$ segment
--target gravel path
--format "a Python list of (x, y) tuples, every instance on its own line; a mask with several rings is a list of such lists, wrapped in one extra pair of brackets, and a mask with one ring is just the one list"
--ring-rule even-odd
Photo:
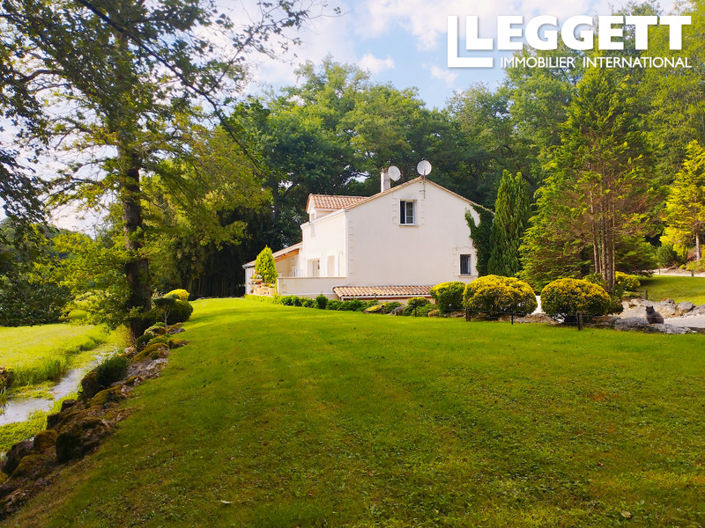
[(687, 316), (688, 315), (674, 318), (665, 318), (664, 322), (671, 325), (676, 326), (695, 328), (705, 328), (705, 315), (701, 315)]

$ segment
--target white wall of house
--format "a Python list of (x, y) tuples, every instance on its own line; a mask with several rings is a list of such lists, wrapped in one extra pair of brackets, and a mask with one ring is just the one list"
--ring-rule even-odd
[[(477, 276), (476, 255), (465, 218), (466, 211), (471, 211), (477, 223), (480, 218), (468, 202), (428, 182), (420, 181), (395, 189), (377, 198), (346, 210), (347, 221), (348, 261), (347, 285), (430, 285), (449, 280), (471, 281)], [(400, 225), (400, 200), (415, 202), (415, 221), (413, 225)], [(460, 259), (463, 254), (470, 255), (471, 275), (460, 275)]]
[(346, 234), (347, 230), (346, 213), (343, 209), (306, 223), (301, 226), (303, 246), (298, 256), (297, 271), (296, 277), (344, 277), (347, 273), (347, 267)]

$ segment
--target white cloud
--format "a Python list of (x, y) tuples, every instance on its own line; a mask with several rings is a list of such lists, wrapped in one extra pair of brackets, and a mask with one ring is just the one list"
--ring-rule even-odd
[(437, 79), (441, 80), (447, 84), (447, 85), (452, 86), (459, 75), (447, 68), (442, 68), (435, 65), (430, 67), (430, 72), (432, 76)]
[(371, 53), (367, 53), (358, 61), (358, 65), (363, 69), (368, 71), (373, 74), (395, 68), (395, 61), (389, 56), (383, 59), (376, 57)]

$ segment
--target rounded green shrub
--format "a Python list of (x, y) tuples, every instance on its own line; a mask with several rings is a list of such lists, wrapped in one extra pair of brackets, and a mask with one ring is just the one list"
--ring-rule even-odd
[(190, 317), (193, 311), (193, 307), (189, 302), (180, 300), (176, 300), (174, 304), (169, 310), (167, 317), (167, 324), (172, 325), (178, 323), (187, 321)]
[(308, 308), (312, 308), (316, 306), (315, 300), (314, 299), (306, 298), (302, 298), (301, 301), (301, 306)]
[(591, 316), (597, 316), (606, 314), (610, 306), (610, 298), (604, 288), (597, 284), (592, 283), (586, 280), (567, 278), (555, 280), (546, 285), (541, 293), (542, 307), (545, 313), (555, 318), (564, 318), (574, 316), (578, 313)]
[(276, 269), (276, 266), (272, 251), (267, 245), (257, 256), (255, 262), (255, 271), (262, 279), (265, 284), (275, 284), (278, 277), (278, 273)]
[(535, 293), (529, 284), (516, 278), (493, 275), (485, 275), (466, 285), (464, 293), (464, 301), (466, 309), (473, 315), (483, 314), (488, 317), (495, 318), (505, 314), (524, 315), (532, 313), (537, 307), (537, 303)]
[(329, 300), (326, 296), (321, 294), (317, 296), (315, 300), (316, 304), (317, 309), (326, 309)]
[(444, 314), (454, 311), (458, 311), (463, 309), (463, 296), (465, 288), (465, 283), (457, 281), (447, 282), (438, 284), (431, 288), (430, 292), (432, 297), (436, 302), (440, 313)]

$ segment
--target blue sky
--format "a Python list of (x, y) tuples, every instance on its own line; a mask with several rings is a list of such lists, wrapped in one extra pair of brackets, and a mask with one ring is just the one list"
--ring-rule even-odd
[[(497, 87), (505, 75), (497, 59), (493, 69), (447, 69), (447, 16), (480, 15), (480, 36), (486, 37), (495, 36), (496, 15), (523, 15), (528, 18), (539, 14), (556, 16), (561, 20), (574, 15), (607, 15), (624, 3), (620, 0), (563, 0), (559, 1), (535, 0), (431, 0), (329, 0), (328, 13), (337, 5), (343, 10), (340, 16), (318, 16), (307, 23), (303, 31), (297, 34), (304, 43), (295, 49), (296, 57), (291, 54), (276, 61), (261, 57), (254, 60), (253, 79), (247, 90), (256, 94), (265, 85), (282, 86), (297, 81), (293, 72), (297, 62), (311, 60), (317, 63), (329, 54), (337, 61), (357, 64), (371, 72), (373, 81), (390, 82), (397, 88), (417, 87), (423, 100), (431, 107), (442, 107), (455, 91), (465, 89), (474, 83), (483, 82), (491, 88)], [(236, 20), (250, 0), (220, 0), (220, 6), (229, 11)], [(663, 11), (672, 11), (674, 0), (661, 0)]]

